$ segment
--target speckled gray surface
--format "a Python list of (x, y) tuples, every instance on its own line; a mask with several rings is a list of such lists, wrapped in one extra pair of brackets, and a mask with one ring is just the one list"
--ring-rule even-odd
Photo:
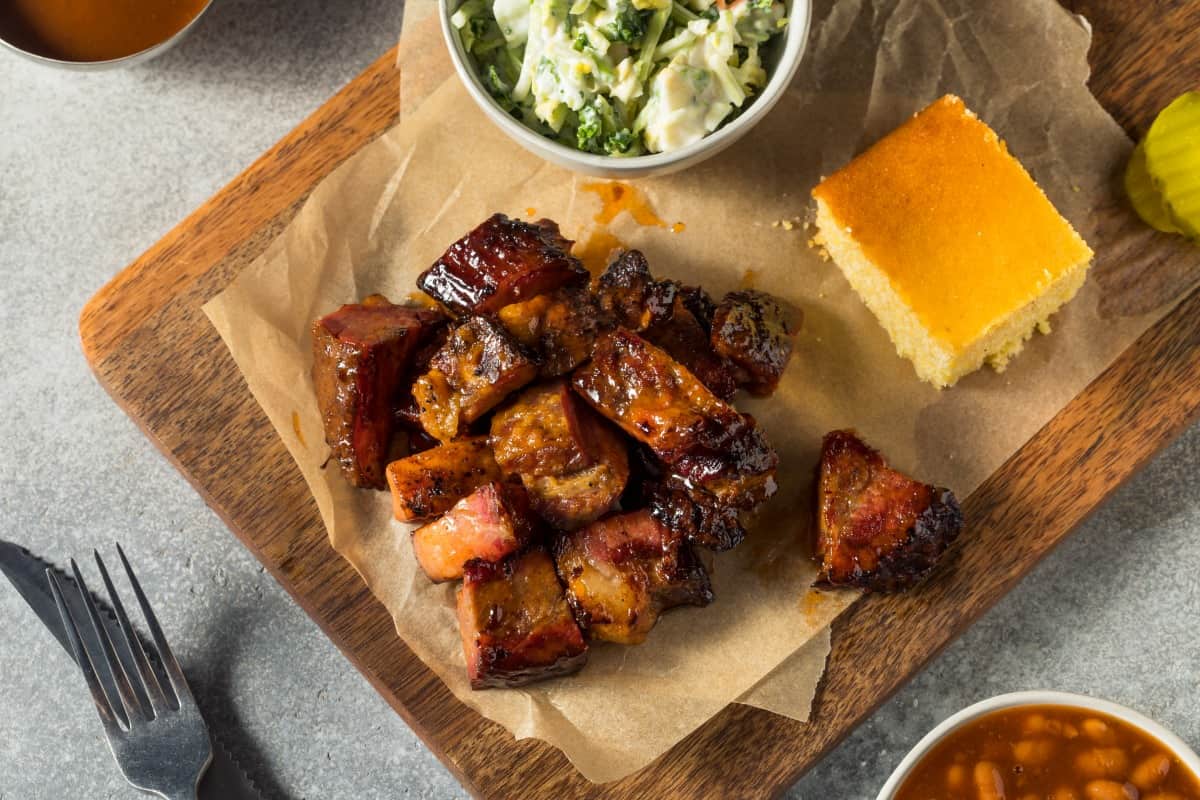
[[(233, 744), (272, 798), (458, 797), (464, 794), (453, 778), (253, 559), (95, 383), (80, 352), (76, 330), (77, 311), (95, 290), (394, 42), (400, 6), (385, 0), (219, 0), (191, 38), (159, 60), (127, 71), (77, 75), (47, 70), (0, 52), (0, 322), (0, 403), (0, 488), (3, 535), (58, 561), (119, 539), (128, 549), (198, 691), (213, 709), (211, 725)], [(1002, 691), (1046, 687), (1094, 693), (1137, 706), (1200, 747), (1200, 491), (1200, 429), (1193, 428), (1114, 498), (1008, 597), (798, 784), (788, 797), (809, 800), (870, 798), (906, 749), (938, 720), (974, 700)], [(0, 800), (134, 797), (111, 763), (78, 674), (6, 583), (0, 581)]]

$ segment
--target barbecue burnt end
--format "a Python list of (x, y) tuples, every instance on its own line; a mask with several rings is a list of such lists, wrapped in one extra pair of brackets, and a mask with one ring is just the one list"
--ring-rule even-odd
[(462, 576), (465, 563), (476, 558), (495, 562), (523, 548), (540, 537), (542, 533), (541, 523), (532, 512), (527, 494), (521, 485), (497, 480), (482, 485), (456, 503), (442, 517), (419, 528), (411, 534), (415, 556), (428, 577), (435, 582), (457, 579)]
[(635, 332), (640, 332), (659, 322), (669, 319), (673, 312), (675, 300), (679, 290), (679, 285), (671, 281), (658, 281), (651, 275), (648, 262), (643, 253), (637, 250), (626, 250), (619, 254), (597, 280), (596, 292), (601, 310), (610, 326), (624, 327)]
[(594, 408), (647, 447), (676, 474), (693, 485), (704, 488), (722, 501), (743, 508), (752, 506), (774, 493), (778, 457), (758, 428), (752, 416), (741, 414), (706, 388), (695, 376), (664, 351), (627, 329), (616, 329), (598, 337), (592, 360), (573, 374), (572, 387)]
[(741, 371), (739, 384), (756, 396), (768, 396), (774, 392), (793, 353), (794, 341), (801, 327), (803, 316), (799, 311), (792, 311), (768, 293), (751, 290), (728, 293), (716, 309), (712, 318), (711, 341), (714, 351), (737, 366)]
[(930, 573), (962, 530), (963, 516), (956, 499), (950, 490), (919, 482), (889, 467), (882, 454), (865, 444), (853, 431), (839, 430), (825, 435), (817, 481), (817, 519), (816, 554), (821, 561), (820, 584), (855, 586), (875, 591), (900, 591), (914, 586)]
[(496, 213), (449, 247), (443, 255), (417, 279), (419, 288), (448, 307), (462, 314), (491, 314), (506, 306), (569, 285), (586, 285), (590, 276), (579, 260), (570, 254), (572, 242), (561, 235), (557, 224), (549, 220), (528, 223)]
[(494, 320), (483, 317), (471, 317), (452, 331), (443, 347), (430, 359), (430, 369), (414, 383), (413, 392), (419, 411), (419, 419), (423, 428), (440, 441), (447, 442), (463, 435), (468, 424), (478, 419), (504, 400), (509, 394), (534, 380), (538, 371), (536, 357), (516, 341)]
[(663, 611), (682, 605), (704, 606), (712, 602), (713, 594), (708, 574), (687, 540), (652, 517), (647, 510), (607, 516), (574, 532), (560, 536), (555, 543), (555, 560), (560, 577), (566, 586), (568, 599), (581, 626), (591, 638), (623, 644), (638, 644), (644, 641)]
[(575, 394), (563, 379), (527, 388), (492, 417), (491, 439), (496, 459), (506, 474), (519, 476), (527, 490), (537, 513), (557, 528), (571, 530), (594, 520), (614, 508), (625, 487), (629, 473), (626, 439), (611, 424), (601, 418)]
[(371, 295), (358, 304), (348, 304), (315, 321), (312, 331), (314, 363), (312, 373), (326, 441), (345, 478), (354, 486), (362, 488), (385, 488), (384, 469), (394, 428), (393, 403), (414, 356), (422, 344), (445, 321), (441, 312), (395, 305), (380, 295)]
[(501, 472), (486, 437), (470, 437), (435, 446), (390, 463), (387, 468), (387, 480), (392, 493), (394, 516), (401, 521), (427, 520), (445, 513), (456, 503), (484, 484), (502, 478)]
[(567, 601), (552, 558), (544, 549), (534, 548), (496, 563), (480, 560), (469, 561), (465, 566), (463, 583), (458, 592), (456, 607), (469, 680), (473, 689), (514, 687), (553, 677), (571, 674), (582, 668), (587, 660), (587, 644)]
[(596, 296), (584, 287), (569, 287), (501, 308), (497, 316), (500, 322), (515, 339), (539, 357), (539, 377), (547, 378), (565, 375), (590, 357), (593, 344), (601, 323), (601, 314)]

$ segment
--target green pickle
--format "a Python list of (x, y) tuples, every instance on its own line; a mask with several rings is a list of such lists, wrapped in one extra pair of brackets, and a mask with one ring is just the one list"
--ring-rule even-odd
[(1139, 143), (1130, 158), (1125, 175), (1125, 190), (1134, 209), (1143, 220), (1157, 230), (1168, 233), (1183, 233), (1172, 222), (1164, 204), (1162, 196), (1147, 171), (1145, 154), (1143, 144)]
[(1143, 142), (1146, 170), (1161, 198), (1161, 204), (1173, 227), (1193, 238), (1200, 239), (1200, 92), (1193, 91), (1180, 96), (1163, 110), (1152, 125)]

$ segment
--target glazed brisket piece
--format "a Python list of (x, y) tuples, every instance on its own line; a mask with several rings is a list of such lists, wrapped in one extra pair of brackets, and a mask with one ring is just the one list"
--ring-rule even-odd
[(448, 317), (443, 317), (442, 323), (432, 329), (414, 355), (394, 405), (396, 427), (408, 434), (409, 453), (414, 453), (438, 445), (438, 440), (426, 431), (420, 422), (420, 410), (412, 390), (417, 378), (428, 372), (432, 358), (445, 344), (453, 327)]
[(612, 459), (602, 460), (582, 470), (561, 475), (521, 477), (530, 495), (531, 503), (538, 514), (556, 528), (569, 531), (594, 520), (615, 508), (628, 479), (628, 472), (623, 443), (619, 451), (614, 450)]
[(312, 374), (323, 421), (325, 439), (345, 478), (354, 486), (364, 488), (385, 488), (384, 469), (394, 428), (393, 401), (414, 355), (423, 342), (445, 319), (439, 311), (394, 305), (379, 295), (372, 295), (359, 304), (348, 304), (316, 321), (312, 329), (314, 362)]
[(564, 375), (589, 358), (601, 317), (597, 298), (585, 287), (569, 287), (501, 308), (497, 315), (500, 322), (516, 340), (539, 356), (539, 375), (544, 378)]
[(567, 596), (578, 622), (590, 638), (624, 644), (639, 644), (644, 641), (664, 610), (683, 605), (705, 606), (712, 602), (713, 595), (708, 574), (688, 541), (652, 517), (649, 511), (641, 510), (606, 517), (574, 532), (560, 536), (555, 545), (555, 558), (559, 575), (567, 587)]
[(889, 467), (883, 457), (857, 437), (853, 431), (841, 430), (825, 435), (818, 475), (817, 500), (818, 517), (816, 551), (821, 563), (820, 582), (830, 585), (850, 585), (877, 591), (895, 591), (910, 588), (927, 575), (960, 532), (963, 516), (951, 491), (916, 481)]
[(520, 686), (542, 679), (574, 673), (586, 664), (587, 645), (570, 609), (550, 555), (539, 547), (496, 563), (476, 559), (466, 564), (463, 583), (457, 595), (457, 612), (469, 680), (473, 689)]
[(456, 503), (439, 519), (413, 531), (412, 542), (417, 560), (430, 579), (436, 582), (456, 579), (462, 576), (465, 563), (475, 558), (496, 562), (522, 549), (536, 539), (540, 532), (540, 525), (530, 508), (526, 492), (520, 484), (495, 481), (483, 485)]
[(537, 375), (536, 357), (517, 342), (496, 321), (482, 317), (472, 317), (452, 331), (443, 347), (431, 358), (429, 370), (414, 383), (413, 391), (419, 410), (418, 416), (423, 429), (443, 443), (462, 436), (468, 424), (478, 419), (515, 391), (533, 380)]
[(704, 489), (726, 505), (748, 510), (774, 493), (778, 456), (762, 435), (752, 417), (740, 413), (712, 393), (682, 365), (660, 349), (628, 330), (618, 329), (598, 337), (591, 362), (573, 373), (572, 387), (597, 410), (647, 447), (691, 489)]
[(390, 463), (386, 470), (387, 480), (392, 494), (394, 514), (398, 521), (413, 521), (431, 519), (449, 511), (453, 505), (483, 485), (501, 478), (502, 474), (493, 456), (487, 437), (473, 437), (439, 445)]
[[(686, 301), (686, 295), (682, 292), (676, 295), (670, 317), (653, 324), (643, 334), (647, 341), (661, 348), (685, 367), (719, 398), (726, 401), (730, 401), (738, 388), (737, 375), (738, 371), (732, 362), (717, 353), (713, 348), (709, 330), (690, 309)], [(702, 302), (700, 294), (692, 294), (698, 305)]]
[(418, 280), (419, 288), (451, 309), (464, 314), (493, 314), (501, 308), (565, 286), (586, 285), (590, 274), (570, 252), (573, 243), (562, 236), (556, 223), (546, 219), (531, 223), (512, 219), (502, 214), (494, 214), (451, 246)]
[(738, 509), (721, 503), (706, 490), (693, 488), (676, 476), (667, 475), (661, 480), (647, 483), (642, 489), (643, 503), (656, 520), (698, 545), (714, 551), (725, 551), (734, 548), (744, 540), (746, 532), (740, 521)]
[(768, 396), (774, 392), (792, 354), (795, 337), (799, 332), (803, 317), (798, 311), (793, 313), (771, 295), (759, 291), (747, 290), (727, 294), (714, 312), (711, 333), (712, 347), (718, 355), (736, 364), (742, 372), (739, 384), (756, 396)]
[(709, 294), (702, 287), (682, 285), (679, 288), (679, 296), (682, 300), (683, 304), (693, 316), (701, 325), (707, 334), (711, 332), (712, 324), (717, 306)]
[(673, 281), (655, 279), (650, 272), (647, 260), (639, 250), (629, 250), (621, 253), (598, 279), (597, 293), (605, 322), (640, 334), (684, 365), (714, 393), (723, 400), (730, 400), (737, 388), (734, 365), (716, 353), (710, 341), (710, 324), (715, 307), (706, 293), (698, 287), (683, 286)]
[(644, 641), (664, 610), (683, 605), (705, 606), (712, 602), (713, 595), (708, 575), (689, 542), (652, 517), (648, 511), (642, 510), (606, 517), (574, 532), (560, 536), (555, 545), (555, 559), (559, 575), (567, 587), (567, 596), (578, 622), (590, 638), (625, 644), (638, 644)]
[(492, 417), (491, 440), (496, 460), (505, 474), (519, 476), (529, 493), (532, 506), (537, 513), (557, 528), (570, 530), (592, 521), (614, 508), (630, 476), (626, 442), (620, 433), (583, 403), (563, 379), (529, 387)]
[(637, 332), (643, 331), (656, 323), (669, 319), (673, 312), (675, 299), (680, 287), (672, 281), (657, 281), (652, 277), (645, 255), (637, 250), (628, 250), (621, 253), (598, 279), (596, 292), (601, 310), (610, 324)]

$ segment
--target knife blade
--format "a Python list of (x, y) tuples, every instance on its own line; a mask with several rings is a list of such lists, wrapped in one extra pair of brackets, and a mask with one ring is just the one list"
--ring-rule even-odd
[[(53, 564), (37, 557), (25, 548), (0, 539), (0, 569), (45, 626), (74, 661), (74, 654), (49, 586), (46, 570), (53, 570), (60, 581), (66, 585), (75, 586), (74, 578)], [(264, 800), (254, 783), (215, 734), (210, 730), (213, 747), (213, 760), (200, 784), (198, 796), (201, 800)], [(111, 608), (103, 599), (93, 594), (93, 599), (101, 613), (102, 621), (112, 639), (119, 640), (119, 625)], [(64, 598), (75, 620), (86, 620), (88, 612), (79, 592), (63, 592)], [(77, 626), (88, 650), (96, 653), (95, 631), (86, 623)], [(161, 669), (148, 646), (143, 642), (156, 673)], [(111, 678), (104, 670), (97, 670), (102, 683), (111, 683)], [(103, 688), (112, 697), (118, 697), (115, 687), (107, 685)], [(197, 697), (197, 702), (203, 713), (204, 705), (203, 698)], [(125, 663), (126, 670), (137, 669), (133, 663)]]

